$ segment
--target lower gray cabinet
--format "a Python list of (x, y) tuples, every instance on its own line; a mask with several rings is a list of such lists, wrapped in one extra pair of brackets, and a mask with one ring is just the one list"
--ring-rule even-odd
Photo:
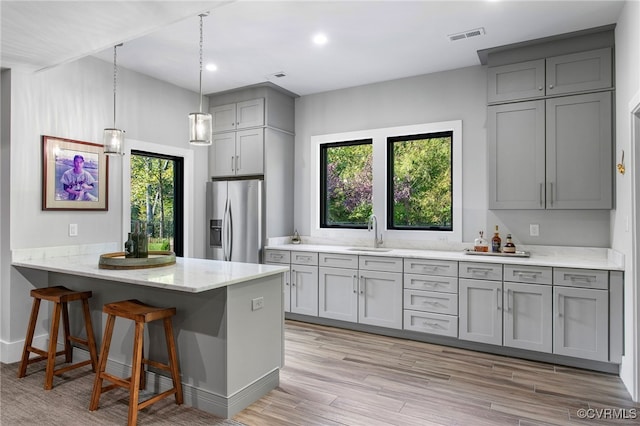
[(609, 318), (608, 301), (608, 291), (595, 289), (555, 286), (553, 290), (554, 306), (554, 334), (553, 353), (563, 355), (600, 361), (609, 361), (609, 356), (608, 350), (609, 346), (608, 322)]
[(550, 353), (552, 352), (552, 287), (548, 285), (530, 284), (507, 282), (503, 284), (504, 296), (503, 305), (504, 317), (504, 346)]
[(318, 316), (321, 317), (345, 321), (354, 322), (358, 322), (358, 269), (324, 267), (319, 267), (319, 309)]
[(363, 270), (359, 270), (359, 297), (358, 322), (360, 323), (396, 329), (402, 329), (403, 311), (403, 305), (402, 274), (398, 273)]
[(297, 265), (291, 264), (291, 312), (294, 313), (314, 316), (318, 316), (318, 267), (311, 265)]
[(497, 345), (502, 345), (502, 282), (460, 278), (459, 283), (459, 339)]

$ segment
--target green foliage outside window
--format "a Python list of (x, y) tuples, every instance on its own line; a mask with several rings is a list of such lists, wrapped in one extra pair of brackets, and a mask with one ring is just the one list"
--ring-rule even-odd
[(174, 162), (170, 160), (139, 155), (131, 155), (131, 220), (147, 223), (147, 233), (150, 237), (149, 250), (169, 250), (174, 232), (173, 228), (174, 206)]
[(334, 226), (357, 227), (366, 226), (368, 219), (372, 213), (372, 190), (373, 186), (372, 163), (373, 156), (372, 145), (370, 141), (356, 144), (328, 144), (323, 147), (323, 154), (325, 171), (324, 194), (324, 202), (325, 208), (323, 226)]
[(395, 138), (389, 141), (390, 147), (389, 152), (391, 168), (387, 179), (392, 179), (392, 197), (388, 201), (391, 206), (393, 222), (390, 227), (401, 229), (429, 229), (450, 230), (452, 225), (452, 189), (451, 168), (452, 136), (448, 134), (441, 137), (430, 137), (430, 135), (421, 135), (413, 137)]

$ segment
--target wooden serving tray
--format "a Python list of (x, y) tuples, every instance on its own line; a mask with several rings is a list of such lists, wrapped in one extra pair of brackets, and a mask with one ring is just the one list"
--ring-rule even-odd
[(531, 252), (523, 251), (516, 251), (515, 253), (489, 252), (479, 252), (469, 249), (465, 249), (463, 253), (471, 255), (490, 256), (513, 257), (529, 257)]
[(176, 258), (175, 253), (168, 251), (149, 251), (149, 254), (147, 258), (125, 258), (125, 252), (120, 252), (108, 253), (100, 255), (99, 264), (99, 269), (139, 269), (159, 267), (175, 264), (176, 262)]

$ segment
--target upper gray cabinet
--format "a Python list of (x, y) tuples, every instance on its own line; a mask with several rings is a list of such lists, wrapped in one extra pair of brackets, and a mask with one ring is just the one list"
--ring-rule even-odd
[(494, 209), (612, 209), (612, 93), (606, 91), (532, 101), (488, 106), (489, 208)]
[(212, 116), (212, 128), (214, 133), (219, 132), (263, 126), (265, 123), (264, 102), (264, 98), (260, 98), (247, 101), (224, 105), (211, 108), (210, 112)]
[(612, 58), (611, 47), (593, 50), (506, 65), (492, 67), (488, 67), (488, 103), (507, 102), (598, 90), (612, 88), (613, 84), (612, 73)]

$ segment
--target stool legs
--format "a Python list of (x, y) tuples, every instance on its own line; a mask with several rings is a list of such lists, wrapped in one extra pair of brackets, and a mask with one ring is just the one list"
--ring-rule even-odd
[(171, 371), (173, 386), (176, 390), (175, 397), (176, 404), (181, 405), (183, 402), (183, 395), (176, 351), (172, 323), (170, 318), (164, 318), (164, 326), (168, 352), (169, 364)]
[[(47, 356), (46, 374), (45, 379), (44, 389), (48, 390), (52, 389), (53, 380), (55, 365), (55, 361), (57, 345), (57, 340), (61, 311), (61, 304), (55, 303), (54, 308), (49, 337), (49, 346)], [(67, 340), (65, 335), (65, 348), (68, 344)], [(68, 329), (68, 325), (64, 325), (65, 330)], [(68, 321), (68, 315), (63, 317)], [(65, 356), (68, 352), (65, 350)]]
[(31, 313), (24, 346), (19, 369), (18, 374), (18, 378), (21, 378), (25, 376), (29, 358), (30, 351), (34, 335), (40, 304), (40, 299), (34, 298), (33, 300)]
[(128, 425), (135, 425), (137, 421), (139, 398), (141, 368), (143, 370), (142, 359), (143, 340), (144, 330), (144, 323), (140, 322), (135, 322), (135, 332), (133, 353), (132, 366), (132, 372), (130, 382), (130, 398), (128, 414)]
[(103, 380), (103, 373), (105, 373), (108, 355), (115, 321), (115, 316), (109, 315), (107, 319), (99, 359), (99, 365), (95, 377), (91, 400), (89, 410), (92, 411), (96, 410), (98, 407), (100, 396), (103, 390), (102, 388)]
[(94, 335), (89, 305), (88, 300), (84, 299), (82, 301), (85, 323), (86, 332), (87, 336), (87, 346), (88, 344), (91, 359), (91, 363), (93, 372), (96, 372), (98, 367), (98, 362), (95, 337)]

